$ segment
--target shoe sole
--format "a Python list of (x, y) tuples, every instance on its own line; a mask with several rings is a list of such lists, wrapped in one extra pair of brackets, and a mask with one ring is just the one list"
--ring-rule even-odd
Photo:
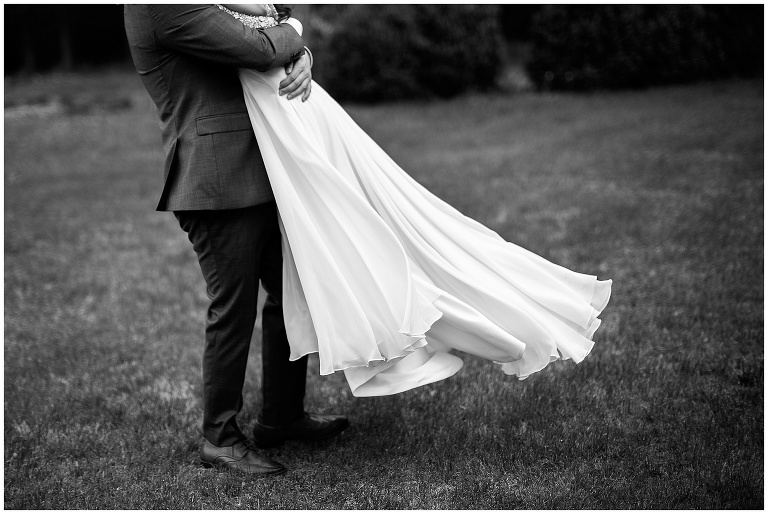
[(258, 438), (254, 432), (253, 437), (253, 441), (254, 445), (262, 449), (271, 448), (281, 445), (290, 440), (305, 441), (309, 441), (314, 442), (329, 439), (338, 435), (351, 425), (348, 420), (343, 425), (335, 429), (329, 433), (316, 436), (294, 437), (279, 438), (266, 440)]
[(264, 473), (254, 473), (243, 471), (242, 470), (223, 465), (215, 465), (205, 461), (199, 460), (202, 467), (206, 469), (214, 469), (222, 471), (229, 471), (236, 472), (252, 476), (260, 477), (264, 477), (275, 476), (284, 474), (288, 471), (286, 467), (282, 469)]

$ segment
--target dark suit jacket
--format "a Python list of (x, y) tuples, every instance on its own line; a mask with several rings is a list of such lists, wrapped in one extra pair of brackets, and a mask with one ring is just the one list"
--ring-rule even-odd
[(247, 27), (227, 13), (212, 5), (143, 5), (125, 4), (124, 14), (126, 34), (135, 66), (159, 113), (165, 154), (164, 185), (157, 210), (216, 210), (248, 207), (272, 200), (273, 196), (247, 112), (236, 68), (252, 68), (263, 71), (280, 66), (304, 54), (304, 42), (292, 27), (285, 25), (259, 30)]

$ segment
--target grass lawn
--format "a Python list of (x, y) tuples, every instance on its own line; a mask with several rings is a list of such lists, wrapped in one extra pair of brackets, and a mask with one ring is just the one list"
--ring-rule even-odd
[[(320, 378), (316, 359), (311, 360), (306, 404), (311, 411), (347, 413), (354, 425), (333, 441), (309, 444), (290, 443), (269, 453), (291, 469), (283, 478), (257, 479), (203, 469), (197, 464), (201, 411), (200, 363), (207, 298), (193, 249), (171, 214), (154, 212), (161, 186), (162, 149), (154, 110), (133, 72), (111, 72), (5, 81), (4, 502), (9, 509), (369, 509), (762, 508), (764, 504), (764, 372), (763, 81), (732, 81), (622, 93), (472, 96), (444, 102), (349, 107), (352, 115), (417, 180), (468, 215), (492, 227), (504, 237), (571, 269), (614, 279), (614, 290), (592, 353), (583, 363), (558, 362), (523, 382), (504, 375), (495, 364), (466, 356), (464, 370), (445, 381), (391, 397), (354, 399), (341, 374)], [(254, 337), (240, 426), (249, 429), (259, 406), (260, 343)]]

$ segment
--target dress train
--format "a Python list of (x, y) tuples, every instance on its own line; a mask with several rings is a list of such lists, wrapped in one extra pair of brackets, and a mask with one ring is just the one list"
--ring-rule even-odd
[(566, 269), (501, 238), (497, 233), (455, 210), (406, 174), (316, 82), (309, 101), (288, 100), (277, 93), (283, 70), (276, 69), (265, 73), (240, 69), (245, 100), (277, 202), (283, 236), (283, 304), (292, 360), (316, 351), (319, 355), (321, 375), (343, 370), (354, 396), (375, 396), (397, 393), (451, 376), (461, 368), (462, 360), (448, 351), (458, 350), (500, 363), (503, 372), (523, 379), (559, 358), (581, 362), (593, 348), (592, 337), (600, 324), (599, 315), (610, 299), (611, 282)]

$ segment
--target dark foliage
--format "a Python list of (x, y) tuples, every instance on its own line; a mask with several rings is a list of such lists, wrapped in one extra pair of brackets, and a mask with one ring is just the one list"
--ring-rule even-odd
[(763, 76), (763, 7), (758, 5), (559, 5), (544, 7), (532, 17), (533, 50), (527, 68), (532, 80), (543, 89), (587, 90), (601, 88), (631, 88), (662, 84), (690, 82), (701, 79), (736, 76)]
[(484, 90), (493, 86), (499, 69), (500, 59), (500, 32), (496, 6), (480, 5), (380, 5), (376, 6), (356, 5), (344, 10), (334, 22), (334, 29), (323, 48), (324, 54), (322, 60), (333, 65), (324, 65), (322, 83), (337, 99), (367, 102), (415, 98), (450, 97), (472, 89)]
[(47, 71), (53, 69), (67, 70), (129, 60), (129, 53), (123, 23), (123, 5), (28, 5), (8, 5), (4, 7), (5, 75), (20, 72)]
[(512, 41), (521, 42), (530, 40), (531, 36), (531, 22), (533, 17), (542, 7), (541, 5), (527, 4), (504, 4), (500, 5), (499, 18), (501, 28), (504, 38), (508, 41)]

